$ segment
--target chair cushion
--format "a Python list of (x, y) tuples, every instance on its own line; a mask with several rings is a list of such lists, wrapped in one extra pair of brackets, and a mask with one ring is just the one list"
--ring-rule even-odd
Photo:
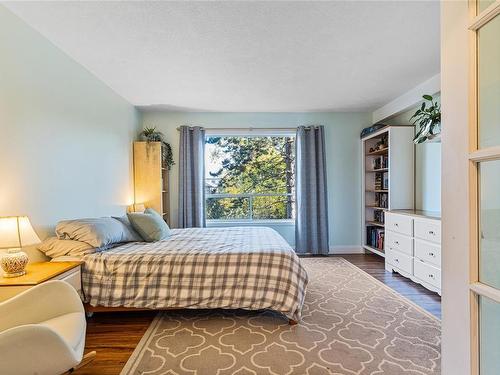
[(60, 335), (67, 344), (73, 348), (73, 350), (77, 350), (85, 337), (86, 323), (84, 314), (80, 312), (76, 312), (59, 316), (39, 323), (41, 325), (48, 327)]

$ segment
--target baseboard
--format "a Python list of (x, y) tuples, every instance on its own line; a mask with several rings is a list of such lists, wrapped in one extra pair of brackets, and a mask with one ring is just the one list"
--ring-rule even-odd
[(365, 250), (360, 246), (356, 245), (339, 245), (335, 246), (331, 246), (329, 252), (329, 254), (364, 254)]

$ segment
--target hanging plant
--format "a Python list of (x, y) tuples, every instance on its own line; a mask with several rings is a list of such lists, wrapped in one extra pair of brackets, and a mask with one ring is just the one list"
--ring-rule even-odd
[(172, 149), (169, 143), (164, 141), (164, 136), (162, 132), (156, 130), (156, 127), (145, 127), (140, 134), (143, 140), (147, 142), (162, 142), (162, 157), (163, 161), (169, 170), (175, 163), (173, 160), (173, 156)]
[(418, 122), (419, 129), (413, 140), (416, 145), (434, 139), (441, 131), (441, 117), (440, 104), (434, 101), (433, 97), (430, 95), (423, 95), (424, 101), (421, 106), (410, 119), (410, 122), (412, 119), (415, 126)]

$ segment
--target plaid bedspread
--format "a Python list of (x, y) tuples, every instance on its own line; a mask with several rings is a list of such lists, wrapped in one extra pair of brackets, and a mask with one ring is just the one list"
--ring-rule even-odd
[(85, 300), (94, 306), (149, 308), (153, 309), (182, 308), (272, 309), (281, 312), (291, 319), (300, 320), (308, 280), (306, 272), (294, 251), (282, 237), (273, 229), (261, 227), (233, 227), (229, 228), (197, 228), (172, 230), (172, 236), (165, 240), (152, 243), (129, 243), (98, 253), (85, 255), (82, 277)]

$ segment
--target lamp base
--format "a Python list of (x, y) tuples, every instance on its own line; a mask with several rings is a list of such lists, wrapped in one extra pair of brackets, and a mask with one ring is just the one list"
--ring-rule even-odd
[(28, 262), (28, 255), (24, 252), (18, 248), (16, 249), (10, 249), (0, 257), (0, 265), (4, 272), (3, 277), (9, 278), (21, 276), (25, 274), (25, 268)]
[(3, 273), (2, 277), (6, 278), (10, 278), (22, 276), (26, 274), (26, 271), (23, 270), (23, 271), (13, 273), (9, 273), (5, 272)]

